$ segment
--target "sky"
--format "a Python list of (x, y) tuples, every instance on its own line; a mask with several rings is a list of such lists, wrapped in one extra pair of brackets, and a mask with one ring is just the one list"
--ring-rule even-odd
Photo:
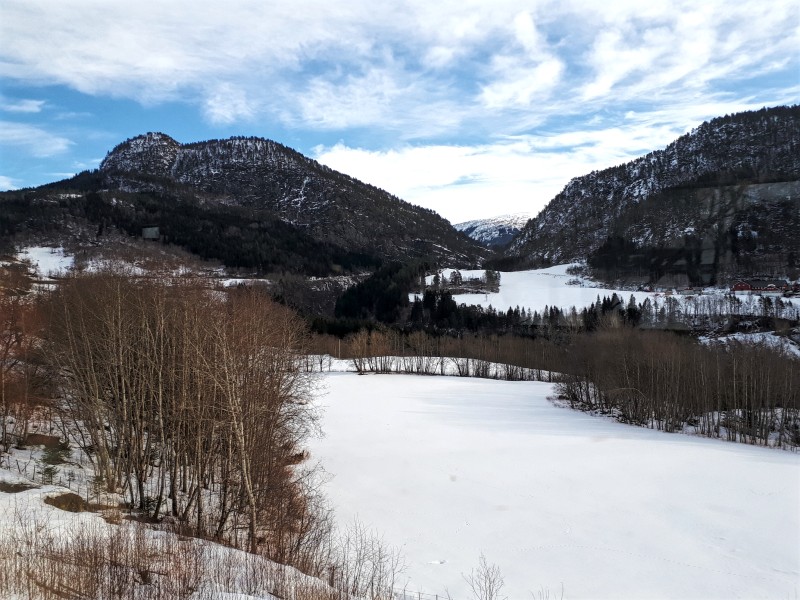
[(63, 179), (83, 170), (97, 168), (106, 153), (123, 140), (150, 131), (161, 131), (183, 143), (241, 135), (271, 138), (325, 164), (441, 214), (453, 223), (511, 213), (535, 214), (574, 177), (624, 162), (664, 146), (709, 118), (769, 106), (797, 104), (800, 97), (800, 4), (796, 0), (736, 1), (426, 0), (422, 1), (326, 0), (140, 0), (133, 2), (102, 0), (0, 0), (0, 190), (27, 187)]

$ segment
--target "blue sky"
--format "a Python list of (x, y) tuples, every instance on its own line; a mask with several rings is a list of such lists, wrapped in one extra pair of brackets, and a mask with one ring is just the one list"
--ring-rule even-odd
[(800, 90), (800, 3), (792, 1), (670, 1), (431, 0), (398, 2), (295, 0), (291, 2), (244, 0), (210, 1), (4, 0), (0, 4), (0, 190), (37, 185), (95, 167), (112, 147), (130, 136), (160, 130), (183, 143), (245, 134), (272, 138), (333, 167), (442, 214), (453, 222), (516, 212), (536, 213), (574, 176), (617, 164), (663, 146), (708, 118), (744, 110), (798, 102)]

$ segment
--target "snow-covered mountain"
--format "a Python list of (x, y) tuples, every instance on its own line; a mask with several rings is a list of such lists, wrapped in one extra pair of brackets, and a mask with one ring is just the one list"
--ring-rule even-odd
[(317, 241), (334, 244), (350, 252), (359, 252), (391, 259), (431, 256), (463, 264), (474, 263), (486, 251), (470, 239), (457, 233), (447, 221), (434, 212), (403, 201), (387, 192), (331, 169), (279, 143), (262, 138), (246, 137), (182, 144), (162, 133), (149, 133), (125, 141), (110, 152), (100, 165), (100, 171), (106, 188), (135, 192), (160, 193), (174, 189), (191, 190), (201, 194), (204, 202), (270, 211), (284, 222), (304, 231)]
[(464, 233), (478, 242), (492, 248), (501, 248), (507, 245), (521, 230), (530, 218), (530, 213), (518, 213), (498, 216), (489, 218), (473, 220), (455, 224), (454, 228)]
[(733, 269), (747, 270), (749, 260), (755, 269), (767, 262), (786, 266), (799, 254), (800, 200), (800, 106), (768, 108), (722, 117), (706, 122), (662, 149), (621, 165), (575, 178), (511, 242), (506, 255), (531, 264), (561, 263), (589, 258), (609, 242), (628, 247), (627, 255), (651, 253), (658, 269), (663, 265), (662, 254), (672, 252), (674, 262), (702, 264), (709, 273), (725, 265)]

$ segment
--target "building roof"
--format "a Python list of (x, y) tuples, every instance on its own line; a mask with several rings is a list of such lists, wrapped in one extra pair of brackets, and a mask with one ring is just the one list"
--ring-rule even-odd
[(747, 285), (753, 289), (766, 289), (773, 288), (782, 289), (788, 286), (788, 284), (785, 280), (779, 279), (762, 279), (743, 279), (737, 280), (734, 284), (734, 286), (742, 284)]

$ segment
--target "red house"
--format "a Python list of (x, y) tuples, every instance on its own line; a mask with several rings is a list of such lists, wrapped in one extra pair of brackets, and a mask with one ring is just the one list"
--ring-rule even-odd
[(736, 294), (774, 295), (779, 296), (789, 289), (786, 281), (777, 279), (742, 279), (736, 281), (730, 290)]

